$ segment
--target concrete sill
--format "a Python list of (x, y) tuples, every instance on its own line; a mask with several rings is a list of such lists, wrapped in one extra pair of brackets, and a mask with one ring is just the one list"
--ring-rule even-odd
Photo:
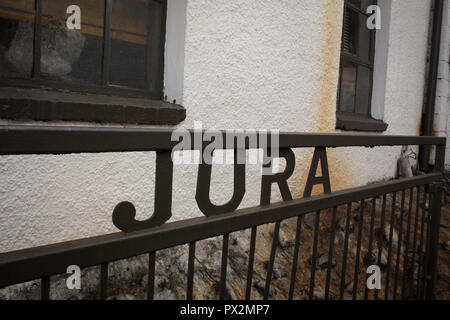
[(141, 98), (131, 98), (94, 94), (86, 94), (70, 92), (52, 91), (41, 89), (25, 89), (13, 87), (2, 87), (0, 91), (0, 118), (12, 120), (61, 121), (75, 121), (120, 124), (165, 125), (175, 125), (183, 121), (187, 115), (184, 107), (166, 102)]
[(360, 115), (350, 114), (337, 113), (336, 116), (337, 121), (336, 124), (336, 129), (339, 129), (347, 131), (354, 131), (375, 132), (383, 132), (387, 130), (388, 124), (382, 121)]

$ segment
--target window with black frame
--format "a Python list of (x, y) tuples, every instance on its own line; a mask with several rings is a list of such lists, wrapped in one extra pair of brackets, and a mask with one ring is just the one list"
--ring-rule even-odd
[(371, 103), (373, 82), (374, 60), (376, 29), (369, 29), (367, 24), (370, 14), (367, 13), (367, 8), (372, 5), (376, 5), (377, 1), (373, 0), (345, 0), (341, 50), (340, 73), (337, 109), (337, 128), (347, 130), (382, 131), (386, 129), (386, 125), (380, 121), (371, 118)]
[[(128, 123), (157, 124), (177, 124), (185, 118), (185, 111), (183, 107), (163, 101), (164, 54), (167, 4), (166, 0), (0, 0), (0, 88), (0, 102), (8, 101), (8, 107), (0, 110), (0, 118), (40, 120), (65, 120)], [(70, 11), (74, 6), (79, 8), (80, 28), (69, 28), (69, 20), (74, 11)], [(22, 88), (30, 89), (53, 90), (52, 94), (45, 92), (36, 98), (36, 90), (23, 93)], [(68, 101), (63, 112), (55, 112), (55, 104), (60, 104), (64, 99)], [(37, 99), (23, 105), (21, 95), (31, 96)], [(78, 102), (76, 94), (90, 94), (96, 97), (89, 101), (83, 96)], [(41, 101), (45, 99), (49, 99), (48, 107)], [(80, 117), (84, 105), (86, 112)], [(68, 92), (73, 93), (71, 97), (66, 96)], [(74, 104), (73, 111), (67, 112)], [(36, 106), (29, 109), (26, 105)], [(4, 87), (15, 87), (9, 90)], [(107, 96), (119, 97), (113, 99)], [(53, 102), (49, 97), (55, 97)]]
[[(161, 97), (162, 82), (161, 73), (162, 68), (161, 53), (162, 49), (161, 34), (163, 19), (163, 2), (156, 0), (0, 0), (0, 76), (10, 78), (29, 78), (53, 80), (58, 82), (79, 83), (100, 86), (116, 86), (150, 91), (154, 97)], [(72, 5), (77, 5), (80, 9), (81, 30), (71, 30), (66, 27), (68, 17), (67, 8)]]

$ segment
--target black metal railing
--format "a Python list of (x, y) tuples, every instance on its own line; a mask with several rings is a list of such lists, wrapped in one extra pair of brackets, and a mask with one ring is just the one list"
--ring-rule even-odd
[[(172, 165), (170, 154), (177, 141), (172, 141), (172, 130), (140, 129), (44, 127), (0, 126), (0, 155), (93, 153), (108, 152), (156, 151), (158, 155), (156, 169), (155, 213), (148, 221), (134, 222), (134, 206), (129, 203), (118, 204), (114, 213), (114, 224), (126, 232), (121, 232), (0, 254), (0, 288), (41, 278), (41, 299), (50, 299), (50, 276), (66, 273), (67, 266), (75, 264), (83, 268), (100, 265), (100, 295), (103, 299), (107, 297), (108, 263), (148, 253), (149, 264), (147, 298), (154, 299), (156, 251), (185, 244), (189, 244), (186, 299), (194, 298), (196, 244), (199, 240), (222, 236), (222, 254), (218, 298), (225, 299), (226, 292), (229, 234), (251, 228), (248, 252), (247, 278), (241, 280), (245, 287), (245, 298), (250, 299), (254, 272), (256, 238), (259, 226), (275, 223), (263, 293), (264, 300), (269, 297), (281, 223), (290, 218), (296, 219), (294, 247), (286, 297), (292, 300), (303, 275), (299, 275), (299, 254), (307, 246), (312, 250), (307, 298), (314, 299), (317, 276), (318, 253), (325, 250), (327, 259), (324, 280), (325, 286), (323, 298), (345, 299), (346, 281), (353, 280), (350, 299), (378, 299), (380, 294), (384, 299), (432, 299), (435, 290), (445, 150), (446, 138), (370, 135), (280, 133), (279, 138), (280, 156), (286, 159), (286, 172), (293, 171), (291, 148), (316, 148), (304, 197), (300, 199), (292, 199), (286, 181), (290, 174), (262, 177), (261, 206), (236, 210), (238, 203), (228, 212), (203, 210), (204, 217), (164, 224), (170, 216)], [(326, 162), (326, 148), (391, 146), (422, 145), (435, 146), (436, 154), (434, 169), (431, 173), (333, 192), (329, 188), (328, 168)], [(384, 270), (384, 287), (380, 290), (369, 290), (365, 282), (367, 275), (359, 262), (368, 256), (376, 266), (383, 264), (383, 250), (387, 252)], [(270, 186), (278, 183), (284, 202), (270, 204)], [(344, 218), (343, 243), (336, 242), (338, 216)], [(197, 195), (209, 189), (209, 181), (199, 177), (197, 184)], [(309, 244), (302, 240), (302, 233), (309, 232), (304, 226), (311, 219), (312, 236)], [(323, 184), (325, 194), (310, 196), (313, 184)], [(355, 228), (356, 239), (350, 239), (351, 219), (357, 222)], [(319, 158), (322, 166), (322, 177), (315, 176)], [(324, 236), (321, 226), (327, 224), (326, 241), (320, 241)], [(242, 172), (235, 169), (235, 185)], [(333, 260), (338, 260), (339, 270), (333, 270)], [(191, 149), (203, 149), (204, 145), (197, 146), (193, 144)], [(259, 133), (254, 133), (256, 140), (259, 144)], [(197, 196), (199, 207), (202, 199)]]

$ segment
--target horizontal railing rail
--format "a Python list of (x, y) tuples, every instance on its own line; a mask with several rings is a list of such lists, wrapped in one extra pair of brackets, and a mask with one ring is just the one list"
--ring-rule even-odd
[[(279, 147), (287, 162), (286, 171), (293, 170), (290, 149), (299, 148), (316, 148), (309, 178), (317, 184), (323, 184), (325, 194), (311, 196), (311, 183), (303, 198), (293, 200), (288, 189), (283, 189), (279, 178), (266, 181), (266, 195), (261, 197), (261, 206), (236, 210), (238, 201), (231, 206), (232, 210), (210, 212), (206, 209), (201, 211), (207, 216), (164, 224), (170, 217), (170, 204), (168, 208), (169, 215), (145, 225), (128, 224), (120, 219), (131, 210), (128, 204), (121, 207), (114, 223), (129, 233), (121, 232), (10, 252), (0, 253), (0, 288), (41, 278), (42, 298), (49, 298), (50, 276), (65, 273), (67, 266), (75, 264), (82, 268), (101, 265), (101, 297), (105, 299), (108, 276), (108, 263), (149, 253), (149, 281), (148, 298), (153, 298), (153, 289), (155, 277), (155, 252), (180, 245), (189, 244), (189, 266), (186, 298), (192, 298), (195, 249), (195, 243), (201, 240), (223, 235), (223, 246), (220, 289), (220, 297), (224, 298), (227, 269), (228, 249), (228, 237), (230, 233), (251, 228), (246, 298), (250, 297), (257, 227), (275, 222), (264, 296), (267, 300), (271, 283), (281, 221), (297, 217), (297, 228), (289, 294), (289, 299), (293, 298), (302, 219), (305, 215), (316, 213), (314, 232), (313, 255), (309, 298), (313, 297), (314, 290), (315, 264), (317, 253), (320, 211), (333, 208), (325, 298), (329, 297), (331, 272), (330, 262), (333, 258), (336, 215), (336, 207), (347, 206), (349, 219), (352, 203), (361, 203), (356, 259), (354, 299), (356, 295), (357, 277), (361, 252), (362, 222), (364, 218), (364, 203), (371, 203), (369, 252), (373, 249), (375, 212), (378, 199), (382, 198), (382, 216), (379, 228), (385, 227), (386, 196), (393, 193), (393, 202), (397, 193), (402, 194), (399, 237), (406, 233), (406, 254), (398, 248), (396, 265), (393, 297), (396, 298), (398, 277), (401, 270), (403, 276), (401, 297), (404, 298), (408, 248), (410, 241), (410, 233), (414, 232), (413, 253), (417, 251), (420, 279), (417, 288), (417, 297), (432, 297), (435, 285), (437, 253), (440, 213), (441, 181), (443, 177), (446, 139), (439, 137), (391, 136), (378, 135), (278, 133)], [(170, 161), (170, 152), (179, 142), (173, 140), (173, 130), (157, 129), (15, 126), (0, 126), (0, 155), (54, 154), (155, 151), (164, 155), (156, 160), (156, 196), (171, 201), (171, 183), (159, 186), (158, 182), (167, 176), (172, 180), (172, 169), (165, 164)], [(430, 145), (436, 148), (434, 169), (432, 173), (333, 192), (324, 180), (329, 179), (326, 158), (326, 148), (400, 146), (405, 145)], [(245, 142), (246, 149), (266, 147), (264, 133), (235, 131), (232, 137)], [(270, 187), (274, 182), (279, 185), (284, 202), (270, 204)], [(189, 150), (202, 150), (209, 142), (194, 143), (198, 131), (188, 131), (192, 141)], [(197, 183), (197, 192), (209, 193), (209, 187), (204, 189), (205, 173)], [(343, 280), (348, 248), (348, 226), (347, 222), (343, 267)], [(403, 214), (406, 190), (409, 190), (408, 216), (403, 220)], [(323, 177), (314, 176), (320, 158)], [(215, 131), (212, 135), (220, 135), (225, 139), (231, 132)], [(389, 244), (389, 266), (395, 252)], [(423, 238), (426, 231), (425, 238), (416, 249), (419, 236)], [(416, 212), (414, 228), (411, 226), (414, 210)], [(395, 208), (394, 204), (390, 219), (393, 224)], [(417, 203), (413, 211), (414, 191)], [(419, 219), (419, 207), (425, 211)], [(223, 149), (236, 148), (231, 145), (225, 145)], [(340, 287), (342, 299), (344, 279)], [(386, 287), (386, 298), (391, 294)], [(405, 222), (407, 229), (401, 230)], [(421, 231), (417, 233), (422, 220)], [(405, 264), (400, 268), (400, 261)], [(161, 205), (154, 208), (165, 208)], [(392, 242), (392, 226), (390, 237)], [(421, 186), (424, 192), (421, 196)]]
[(179, 245), (241, 230), (310, 213), (315, 211), (379, 196), (379, 195), (403, 190), (419, 185), (431, 183), (440, 177), (439, 173), (391, 181), (384, 184), (375, 184), (291, 201), (259, 207), (247, 208), (230, 213), (212, 217), (200, 217), (166, 224), (147, 230), (126, 233), (122, 232), (28, 249), (5, 253), (0, 253), (0, 287), (16, 283), (24, 282), (45, 276), (64, 273), (67, 267), (75, 262), (81, 267), (88, 267), (135, 256)]
[[(101, 128), (67, 127), (6, 126), (5, 126), (0, 126), (0, 155), (27, 154), (56, 154), (79, 153), (122, 152), (134, 152), (149, 151), (172, 150), (179, 142), (171, 140), (174, 130), (164, 129)], [(445, 146), (447, 140), (442, 137), (404, 136), (393, 136), (369, 134), (362, 135), (356, 134), (328, 134), (306, 133), (281, 133), (279, 135), (279, 148), (350, 147), (362, 146), (367, 147), (413, 145), (428, 145)], [(261, 133), (245, 133), (235, 132), (236, 137), (250, 138), (256, 137), (259, 144)], [(202, 148), (210, 142), (205, 142), (197, 147), (193, 142), (190, 149)], [(227, 133), (223, 131), (211, 131), (210, 134), (218, 133), (225, 139)], [(194, 131), (189, 131), (194, 142)], [(224, 148), (232, 148), (225, 145)]]

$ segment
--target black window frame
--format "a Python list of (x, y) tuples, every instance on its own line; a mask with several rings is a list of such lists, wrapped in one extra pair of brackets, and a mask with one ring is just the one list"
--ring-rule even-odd
[[(375, 56), (376, 29), (370, 31), (370, 40), (365, 43), (368, 47), (369, 59), (364, 59), (359, 56), (357, 51), (355, 55), (344, 50), (344, 42), (345, 20), (342, 27), (341, 52), (339, 74), (339, 80), (337, 94), (336, 123), (336, 129), (356, 131), (370, 131), (381, 132), (386, 130), (388, 125), (382, 121), (372, 118), (371, 114), (372, 102), (373, 80)], [(341, 110), (341, 85), (342, 87), (343, 65), (347, 63), (354, 64), (356, 67), (361, 66), (369, 69), (370, 73), (369, 77), (370, 85), (366, 94), (368, 98), (368, 106), (366, 114), (359, 113), (355, 110), (362, 108), (358, 103), (358, 89), (358, 70), (356, 73), (354, 103), (354, 111), (352, 112)], [(349, 0), (344, 0), (344, 20), (346, 11), (349, 10), (368, 18), (370, 17), (366, 12), (366, 8), (371, 5), (377, 5), (378, 0), (361, 0), (361, 7), (356, 6)], [(358, 51), (361, 40), (362, 28), (367, 28), (366, 23), (367, 19), (360, 19), (357, 32), (357, 43)]]
[[(39, 120), (50, 121), (54, 120), (98, 122), (102, 123), (141, 124), (162, 124), (175, 125), (186, 119), (185, 109), (174, 101), (170, 102), (163, 96), (164, 84), (164, 66), (167, 6), (167, 0), (152, 0), (161, 3), (161, 11), (154, 14), (155, 28), (159, 28), (158, 37), (152, 37), (147, 46), (157, 46), (158, 53), (153, 55), (147, 65), (151, 63), (151, 68), (157, 68), (156, 72), (147, 73), (152, 79), (148, 79), (149, 87), (145, 89), (133, 88), (109, 84), (109, 74), (111, 59), (111, 19), (113, 0), (104, 0), (104, 26), (101, 77), (101, 84), (90, 84), (79, 81), (67, 82), (60, 81), (47, 77), (40, 72), (40, 66), (41, 56), (42, 0), (35, 0), (34, 38), (33, 45), (33, 66), (31, 78), (7, 77), (0, 77), (0, 87), (11, 87), (11, 93), (0, 95), (0, 103), (5, 107), (0, 109), (0, 119), (23, 120)], [(28, 101), (21, 99), (12, 99), (18, 92), (29, 89), (33, 91), (32, 96), (36, 96), (36, 92), (41, 92), (45, 102), (46, 92), (51, 91), (61, 92), (63, 100), (70, 100), (69, 104), (64, 104), (66, 119), (60, 119), (54, 109), (65, 103), (60, 101), (48, 101), (48, 108), (43, 107), (44, 104), (41, 99)], [(121, 109), (119, 105), (114, 104), (110, 111), (117, 114), (100, 116), (98, 110), (106, 111), (112, 95), (122, 98), (129, 98), (131, 105), (123, 104)], [(76, 99), (79, 94), (91, 96), (93, 102), (84, 102), (77, 106)], [(32, 107), (35, 101), (42, 107), (34, 111)], [(148, 111), (153, 116), (141, 116)], [(67, 93), (71, 93), (73, 98), (67, 97)], [(74, 108), (73, 112), (67, 112), (70, 108)], [(84, 110), (83, 115), (80, 116), (80, 110)], [(137, 111), (136, 115), (130, 114)], [(73, 113), (73, 118), (69, 115)], [(96, 110), (97, 105), (100, 109)]]

